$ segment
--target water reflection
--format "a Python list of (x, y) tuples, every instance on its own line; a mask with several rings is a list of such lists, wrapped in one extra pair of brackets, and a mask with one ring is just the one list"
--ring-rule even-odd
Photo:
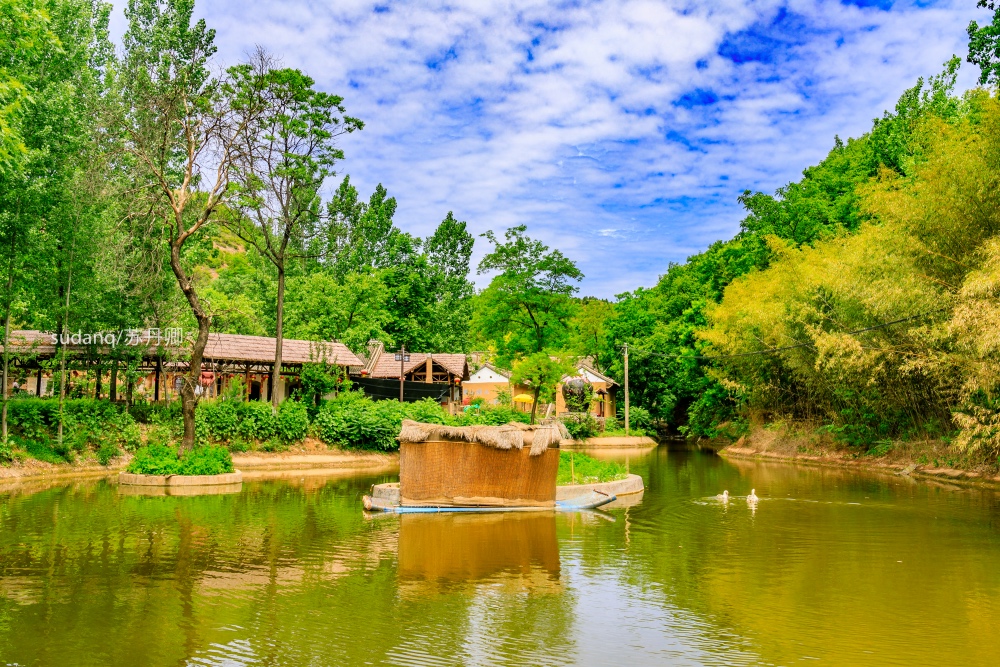
[[(392, 515), (364, 518), (359, 496), (392, 476), (329, 478), (302, 475), (280, 480), (245, 482), (239, 494), (192, 497), (120, 496), (114, 483), (82, 482), (0, 489), (0, 664), (168, 665), (439, 664), (733, 665), (796, 664), (816, 657), (835, 665), (994, 664), (1000, 642), (1000, 497), (990, 489), (952, 490), (898, 477), (776, 464), (731, 462), (711, 455), (659, 449), (629, 463), (648, 483), (641, 503), (594, 514)], [(754, 487), (761, 499), (754, 515), (744, 498)], [(733, 495), (728, 505), (715, 498), (725, 488)]]
[(414, 581), (449, 583), (459, 582), (474, 583), (503, 576), (524, 583), (525, 588), (535, 588), (541, 581), (550, 587), (558, 587), (560, 567), (555, 512), (531, 513), (455, 514), (413, 514), (399, 516), (398, 576), (401, 582)]

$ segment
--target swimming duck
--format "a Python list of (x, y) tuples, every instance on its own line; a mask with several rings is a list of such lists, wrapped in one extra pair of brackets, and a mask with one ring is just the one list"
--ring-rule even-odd
[(755, 493), (755, 489), (752, 489), (750, 494), (747, 497), (747, 502), (750, 504), (756, 504), (759, 499)]
[(717, 499), (723, 502), (728, 502), (729, 496), (728, 490), (724, 490), (724, 492), (723, 493), (716, 496)]

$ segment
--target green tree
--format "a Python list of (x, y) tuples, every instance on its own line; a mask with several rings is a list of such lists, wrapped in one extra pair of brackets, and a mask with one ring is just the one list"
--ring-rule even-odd
[(1000, 6), (991, 0), (980, 0), (977, 6), (981, 8), (987, 8), (995, 11), (991, 24), (980, 26), (975, 20), (971, 21), (968, 27), (969, 45), (968, 62), (977, 65), (980, 69), (979, 85), (1000, 86)]
[(433, 281), (433, 299), (435, 303), (431, 316), (433, 323), (431, 329), (436, 337), (429, 349), (450, 352), (468, 352), (470, 345), (470, 327), (474, 287), (469, 279), (470, 265), (475, 239), (467, 230), (466, 222), (455, 220), (453, 213), (449, 211), (446, 217), (438, 226), (433, 235), (427, 238), (424, 247)]
[(576, 308), (571, 297), (578, 289), (574, 283), (579, 282), (584, 276), (573, 262), (556, 249), (551, 251), (542, 242), (526, 237), (527, 228), (522, 225), (507, 229), (503, 242), (491, 231), (483, 235), (493, 246), (493, 250), (484, 257), (478, 267), (478, 273), (499, 272), (479, 297), (476, 304), (475, 327), (481, 337), (494, 346), (499, 363), (506, 365), (516, 358), (564, 347), (568, 338), (568, 322)]
[(562, 378), (576, 373), (572, 363), (559, 356), (545, 352), (536, 352), (525, 356), (514, 362), (512, 372), (511, 381), (512, 385), (523, 385), (531, 388), (533, 392), (533, 399), (530, 422), (534, 424), (538, 403), (541, 397), (548, 402), (553, 400), (555, 388)]
[(196, 323), (197, 333), (191, 347), (189, 370), (184, 376), (181, 394), (184, 429), (181, 451), (194, 447), (196, 386), (211, 325), (211, 315), (199, 295), (185, 251), (187, 243), (200, 237), (203, 229), (213, 221), (230, 193), (230, 174), (248, 136), (253, 136), (265, 112), (257, 97), (246, 96), (236, 82), (241, 74), (238, 68), (222, 79), (211, 76), (208, 63), (215, 52), (214, 33), (202, 20), (192, 23), (194, 0), (130, 0), (125, 12), (129, 24), (123, 39), (124, 53), (117, 83), (117, 127), (124, 149), (135, 161), (136, 192), (143, 194), (135, 199), (136, 219), (148, 223), (145, 229), (136, 231), (146, 237), (164, 239), (172, 273)]
[[(232, 68), (232, 84), (252, 113), (262, 113), (261, 121), (247, 124), (246, 137), (234, 161), (233, 178), (236, 194), (230, 201), (229, 227), (243, 240), (251, 245), (274, 266), (277, 273), (277, 292), (275, 302), (275, 359), (271, 384), (276, 387), (281, 370), (286, 273), (288, 260), (307, 256), (311, 240), (319, 232), (320, 190), (326, 177), (332, 175), (335, 162), (343, 157), (343, 151), (336, 146), (336, 137), (363, 128), (361, 121), (346, 115), (341, 97), (315, 90), (313, 80), (298, 70), (276, 68), (272, 58), (259, 48), (249, 63)], [(272, 404), (277, 410), (278, 392), (272, 392)]]
[(289, 335), (310, 340), (340, 340), (353, 350), (363, 349), (370, 339), (391, 341), (385, 329), (392, 317), (386, 306), (388, 297), (386, 287), (377, 276), (365, 274), (349, 274), (341, 283), (327, 273), (318, 272), (290, 280), (289, 299), (287, 309)]

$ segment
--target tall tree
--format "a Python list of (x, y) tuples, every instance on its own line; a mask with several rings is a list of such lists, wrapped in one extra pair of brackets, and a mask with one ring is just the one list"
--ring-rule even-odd
[(972, 21), (968, 27), (969, 45), (967, 61), (980, 67), (979, 85), (985, 85), (1000, 86), (1000, 5), (992, 0), (979, 0), (978, 7), (994, 10), (994, 15), (990, 24), (980, 26), (976, 21)]
[(194, 447), (196, 394), (195, 390), (211, 325), (211, 315), (199, 297), (191, 267), (185, 261), (185, 245), (211, 223), (229, 195), (232, 166), (242, 157), (246, 137), (260, 121), (264, 111), (256, 98), (243, 96), (243, 90), (236, 84), (241, 74), (239, 68), (222, 78), (212, 77), (208, 62), (215, 52), (214, 33), (202, 20), (192, 23), (194, 0), (130, 0), (126, 12), (128, 28), (124, 36), (124, 55), (120, 76), (119, 117), (124, 149), (134, 158), (137, 168), (137, 190), (147, 196), (138, 202), (138, 208), (148, 213), (146, 235), (165, 239), (171, 270), (197, 324), (197, 333), (191, 348), (189, 371), (184, 376), (181, 393), (184, 430), (181, 451)]
[(433, 276), (435, 305), (433, 315), (435, 339), (433, 349), (450, 352), (465, 352), (469, 350), (470, 325), (474, 287), (469, 279), (470, 265), (475, 239), (467, 230), (466, 222), (455, 219), (453, 212), (449, 211), (445, 218), (438, 226), (433, 235), (427, 238), (424, 247)]
[(573, 262), (557, 250), (551, 250), (540, 241), (528, 238), (526, 226), (521, 225), (506, 230), (503, 242), (491, 231), (482, 235), (495, 247), (481, 261), (478, 268), (480, 274), (499, 271), (478, 299), (475, 326), (488, 341), (495, 345), (500, 363), (509, 364), (513, 359), (561, 347), (567, 343), (568, 322), (574, 311), (574, 304), (571, 297), (578, 289), (574, 283), (579, 282), (584, 276)]
[(260, 126), (248, 127), (233, 172), (236, 195), (231, 202), (230, 228), (272, 264), (277, 273), (277, 291), (275, 307), (275, 359), (271, 380), (271, 401), (276, 410), (282, 355), (286, 269), (287, 260), (308, 256), (310, 243), (319, 229), (320, 189), (326, 177), (332, 175), (335, 161), (343, 158), (343, 151), (336, 146), (336, 137), (363, 128), (362, 121), (345, 115), (341, 97), (315, 90), (313, 80), (298, 70), (275, 67), (273, 59), (259, 48), (249, 63), (233, 69), (233, 85), (250, 105), (264, 110)]

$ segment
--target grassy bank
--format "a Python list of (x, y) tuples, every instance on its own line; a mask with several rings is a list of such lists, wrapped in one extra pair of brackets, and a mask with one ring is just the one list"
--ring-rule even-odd
[(750, 428), (749, 432), (738, 439), (712, 443), (718, 446), (721, 455), (739, 458), (755, 458), (889, 470), (909, 474), (960, 479), (1000, 481), (1000, 468), (994, 460), (956, 448), (948, 438), (884, 439), (860, 446), (839, 440), (829, 429), (810, 422), (758, 425)]
[(600, 482), (610, 482), (625, 479), (628, 473), (624, 465), (616, 462), (599, 460), (582, 453), (561, 451), (556, 485), (585, 484)]

